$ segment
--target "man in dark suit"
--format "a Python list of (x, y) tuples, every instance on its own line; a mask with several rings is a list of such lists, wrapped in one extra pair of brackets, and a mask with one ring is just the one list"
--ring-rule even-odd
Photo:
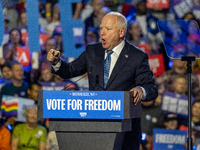
[[(101, 43), (92, 44), (87, 46), (85, 50), (77, 59), (70, 63), (67, 63), (60, 59), (60, 53), (54, 50), (50, 50), (46, 58), (52, 63), (52, 72), (59, 75), (63, 78), (70, 78), (81, 75), (88, 72), (89, 84), (89, 90), (100, 91), (104, 90), (107, 91), (132, 91), (133, 102), (136, 104), (142, 100), (147, 101), (154, 100), (157, 96), (157, 87), (154, 81), (153, 74), (149, 67), (148, 60), (148, 55), (144, 52), (136, 47), (128, 43), (124, 38), (126, 31), (127, 26), (127, 22), (125, 17), (119, 13), (111, 12), (106, 15), (102, 20), (100, 28)], [(124, 141), (122, 149), (138, 150), (139, 148), (141, 132), (140, 119), (137, 118), (132, 120), (133, 122), (132, 129), (133, 131), (125, 133)]]

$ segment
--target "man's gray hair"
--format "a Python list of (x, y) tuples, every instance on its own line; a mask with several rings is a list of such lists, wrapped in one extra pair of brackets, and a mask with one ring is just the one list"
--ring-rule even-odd
[(127, 30), (127, 21), (125, 17), (125, 16), (118, 12), (111, 12), (107, 14), (104, 16), (111, 15), (116, 15), (117, 17), (118, 23), (120, 24), (117, 24), (121, 27), (125, 28), (125, 33)]

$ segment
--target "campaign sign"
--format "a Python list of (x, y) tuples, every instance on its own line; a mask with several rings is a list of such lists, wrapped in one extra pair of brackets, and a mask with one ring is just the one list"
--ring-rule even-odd
[[(162, 98), (161, 107), (165, 114), (166, 113), (171, 112), (175, 113), (180, 117), (187, 118), (188, 114), (188, 96), (174, 93), (172, 92), (164, 92), (164, 93)], [(191, 98), (192, 104), (194, 101), (194, 97)]]
[(169, 8), (169, 0), (147, 0), (146, 6), (148, 7), (146, 8), (154, 8), (154, 7), (166, 9)]
[(149, 61), (150, 67), (153, 72), (153, 75), (156, 76), (160, 76), (164, 74), (165, 70), (164, 59), (163, 54), (158, 54), (154, 55), (149, 55)]
[(153, 138), (154, 136), (153, 143), (153, 150), (185, 150), (184, 144), (187, 142), (187, 131), (175, 130), (166, 129), (162, 129), (154, 128), (153, 131)]
[(42, 90), (63, 90), (64, 88), (65, 87), (69, 84), (71, 84), (71, 82), (39, 82), (42, 86)]
[(187, 0), (177, 0), (179, 1), (172, 2), (170, 7), (176, 16), (177, 18), (181, 19), (186, 13), (191, 12), (191, 6), (192, 8), (191, 4), (189, 4)]
[(26, 117), (25, 119), (24, 113), (26, 109), (26, 107), (30, 105), (34, 105), (35, 101), (34, 100), (25, 98), (12, 96), (4, 95), (3, 94), (1, 108), (2, 112), (2, 116), (8, 117), (13, 116), (17, 116), (16, 121), (22, 122), (26, 122)]
[(43, 91), (43, 118), (64, 118), (85, 119), (124, 119), (124, 92), (118, 91), (64, 91)]

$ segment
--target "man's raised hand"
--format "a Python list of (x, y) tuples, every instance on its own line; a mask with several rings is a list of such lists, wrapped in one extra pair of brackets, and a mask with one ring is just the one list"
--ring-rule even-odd
[(49, 50), (49, 51), (47, 55), (47, 59), (50, 63), (51, 62), (52, 65), (55, 65), (59, 62), (60, 58), (60, 52), (53, 49)]

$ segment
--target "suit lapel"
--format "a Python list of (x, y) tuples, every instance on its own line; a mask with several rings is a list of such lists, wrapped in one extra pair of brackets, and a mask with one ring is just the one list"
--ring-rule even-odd
[(100, 51), (99, 49), (97, 56), (99, 57), (96, 57), (96, 66), (97, 64), (96, 68), (98, 68), (98, 72), (97, 70), (96, 75), (100, 76), (99, 77), (99, 82), (100, 86), (104, 87), (103, 86), (104, 80), (104, 61), (105, 53), (105, 49), (101, 48), (100, 47)]
[(110, 77), (107, 84), (107, 87), (110, 85), (117, 75), (122, 68), (126, 63), (130, 57), (129, 56), (128, 54), (129, 50), (129, 46), (127, 42), (125, 42), (125, 45), (121, 52), (119, 57), (114, 67)]

